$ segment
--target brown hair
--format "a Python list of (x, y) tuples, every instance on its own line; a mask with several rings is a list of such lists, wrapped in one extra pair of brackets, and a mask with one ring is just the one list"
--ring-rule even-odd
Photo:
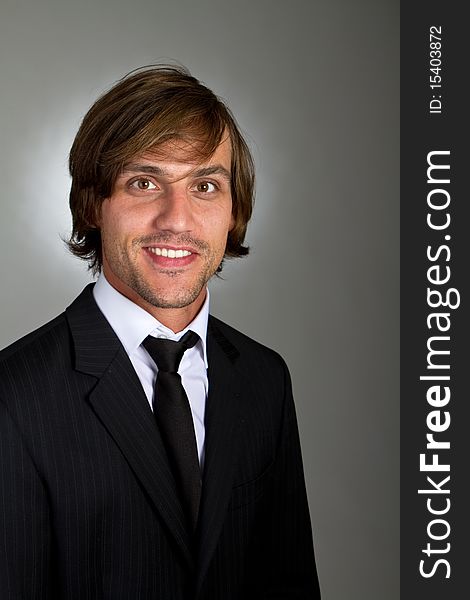
[(73, 254), (88, 261), (90, 269), (94, 272), (100, 271), (102, 262), (101, 235), (97, 224), (102, 201), (112, 194), (116, 179), (125, 164), (135, 156), (171, 140), (180, 139), (190, 142), (201, 162), (211, 157), (221, 142), (224, 132), (228, 132), (232, 147), (231, 177), (232, 209), (235, 225), (229, 233), (225, 253), (225, 257), (239, 257), (248, 254), (249, 250), (243, 243), (253, 206), (254, 192), (254, 163), (248, 147), (230, 110), (215, 94), (196, 79), (183, 67), (158, 65), (133, 71), (119, 81), (95, 102), (83, 119), (70, 151), (69, 168), (72, 179), (70, 202), (73, 224), (71, 236), (67, 244)]

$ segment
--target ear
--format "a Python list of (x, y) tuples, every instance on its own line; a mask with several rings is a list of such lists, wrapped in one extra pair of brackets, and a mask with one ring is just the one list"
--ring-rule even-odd
[(236, 221), (234, 216), (233, 213), (232, 213), (229, 226), (229, 232), (232, 231), (235, 226)]

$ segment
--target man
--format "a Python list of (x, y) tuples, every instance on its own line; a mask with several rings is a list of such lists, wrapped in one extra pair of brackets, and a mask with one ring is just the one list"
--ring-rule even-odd
[(229, 110), (214, 94), (181, 68), (155, 67), (131, 73), (97, 101), (84, 118), (70, 153), (72, 230), (69, 248), (100, 275), (61, 315), (0, 353), (0, 587), (2, 599), (182, 599), (319, 598), (301, 457), (289, 375), (281, 357), (208, 314), (207, 282), (220, 268), (224, 258), (247, 255), (244, 238), (252, 207), (254, 174), (250, 153)]

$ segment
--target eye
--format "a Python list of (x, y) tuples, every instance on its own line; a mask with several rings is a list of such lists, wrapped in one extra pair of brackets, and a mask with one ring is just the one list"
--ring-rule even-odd
[(156, 185), (150, 180), (147, 178), (141, 177), (131, 182), (130, 187), (137, 190), (142, 191), (152, 190), (156, 189)]
[(198, 192), (205, 193), (212, 193), (218, 190), (217, 186), (212, 182), (208, 181), (202, 181), (198, 183), (197, 183), (195, 187)]

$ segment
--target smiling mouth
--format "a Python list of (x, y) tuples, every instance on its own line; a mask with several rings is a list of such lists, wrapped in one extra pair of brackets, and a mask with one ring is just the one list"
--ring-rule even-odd
[(187, 250), (177, 249), (179, 250), (156, 247), (147, 247), (146, 249), (157, 256), (161, 256), (166, 258), (175, 259), (180, 259), (192, 255), (193, 253)]

